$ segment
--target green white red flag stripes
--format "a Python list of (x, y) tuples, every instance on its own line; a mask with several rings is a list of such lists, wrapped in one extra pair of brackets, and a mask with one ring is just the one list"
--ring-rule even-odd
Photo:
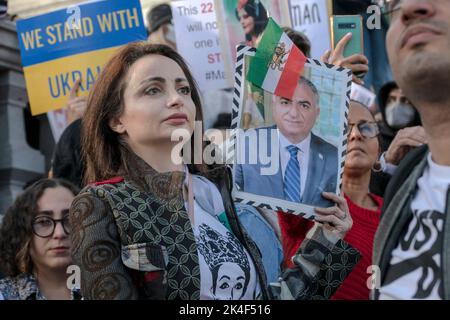
[(292, 98), (294, 92), (299, 78), (302, 73), (306, 59), (304, 55), (293, 43), (278, 25), (270, 18), (257, 49), (255, 55), (250, 61), (247, 79), (254, 84), (273, 94), (287, 98)]

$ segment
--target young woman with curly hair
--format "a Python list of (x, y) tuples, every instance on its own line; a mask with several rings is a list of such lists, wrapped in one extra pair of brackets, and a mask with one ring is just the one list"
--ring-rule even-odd
[(66, 284), (68, 275), (65, 270), (71, 263), (69, 232), (71, 228), (68, 218), (69, 209), (72, 201), (79, 190), (69, 182), (57, 179), (42, 179), (27, 188), (8, 209), (3, 219), (0, 230), (0, 270), (6, 277), (0, 280), (0, 299), (15, 300), (26, 300), (63, 299), (78, 298), (77, 294), (68, 289)]

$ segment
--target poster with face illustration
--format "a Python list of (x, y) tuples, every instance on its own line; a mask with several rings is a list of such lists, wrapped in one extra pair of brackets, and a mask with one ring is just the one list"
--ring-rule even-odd
[(223, 233), (203, 222), (199, 227), (197, 237), (199, 252), (200, 268), (205, 268), (200, 272), (204, 276), (202, 280), (204, 288), (201, 291), (201, 298), (207, 299), (211, 298), (215, 300), (233, 300), (254, 299), (256, 295), (256, 277), (252, 276), (255, 271), (250, 258), (244, 250), (243, 246), (239, 242), (228, 230)]
[(250, 256), (243, 246), (236, 237), (217, 217), (224, 213), (223, 206), (214, 204), (221, 203), (221, 197), (218, 191), (212, 193), (208, 188), (208, 184), (202, 184), (202, 178), (198, 178), (194, 177), (193, 184), (195, 190), (204, 190), (196, 193), (194, 216), (195, 225), (193, 229), (198, 247), (199, 271), (202, 277), (201, 281), (200, 296), (200, 300), (254, 300), (259, 294), (258, 282), (254, 265)]
[(233, 84), (233, 78), (234, 62), (236, 59), (236, 46), (242, 44), (252, 47), (256, 47), (267, 24), (269, 17), (273, 18), (280, 26), (289, 26), (290, 22), (289, 13), (286, 1), (278, 0), (229, 0), (225, 1), (219, 0), (214, 0), (215, 8), (219, 27), (220, 35), (222, 57), (225, 65), (226, 76), (231, 88)]
[(247, 46), (241, 46), (237, 56), (242, 58), (237, 60), (235, 93), (232, 128), (236, 129), (233, 136), (235, 148), (234, 183), (233, 195), (236, 201), (273, 210), (294, 213), (311, 219), (314, 214), (314, 207), (329, 207), (335, 204), (321, 196), (323, 192), (330, 192), (339, 194), (346, 147), (347, 112), (349, 101), (351, 78), (350, 70), (336, 66), (326, 64), (307, 58), (303, 73), (299, 78), (292, 99), (277, 96), (254, 86), (246, 80), (248, 62), (256, 50)]

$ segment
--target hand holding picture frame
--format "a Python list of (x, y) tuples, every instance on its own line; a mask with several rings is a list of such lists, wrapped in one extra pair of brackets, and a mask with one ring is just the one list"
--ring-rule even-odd
[[(238, 46), (237, 53), (232, 129), (235, 129), (232, 138), (235, 150), (235, 162), (233, 166), (234, 180), (233, 196), (235, 201), (267, 209), (295, 214), (310, 219), (314, 219), (314, 207), (328, 207), (335, 204), (322, 197), (321, 193), (325, 191), (339, 194), (345, 155), (347, 118), (351, 81), (350, 70), (308, 59), (305, 65), (303, 75), (299, 78), (293, 99), (287, 99), (259, 90), (259, 97), (255, 99), (255, 90), (246, 78), (249, 58), (254, 55), (256, 49), (246, 46)], [(246, 121), (247, 114), (257, 117), (255, 121)]]

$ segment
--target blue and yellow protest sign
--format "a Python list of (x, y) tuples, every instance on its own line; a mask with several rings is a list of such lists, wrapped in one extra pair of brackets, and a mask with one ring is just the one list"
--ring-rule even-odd
[(86, 3), (34, 17), (17, 21), (17, 31), (20, 45), (22, 62), (32, 114), (35, 115), (62, 108), (66, 103), (72, 87), (77, 79), (81, 78), (80, 91), (82, 95), (86, 95), (93, 84), (99, 72), (111, 56), (120, 46), (133, 41), (145, 40), (147, 36), (142, 16), (142, 12), (139, 0), (102, 0)]

